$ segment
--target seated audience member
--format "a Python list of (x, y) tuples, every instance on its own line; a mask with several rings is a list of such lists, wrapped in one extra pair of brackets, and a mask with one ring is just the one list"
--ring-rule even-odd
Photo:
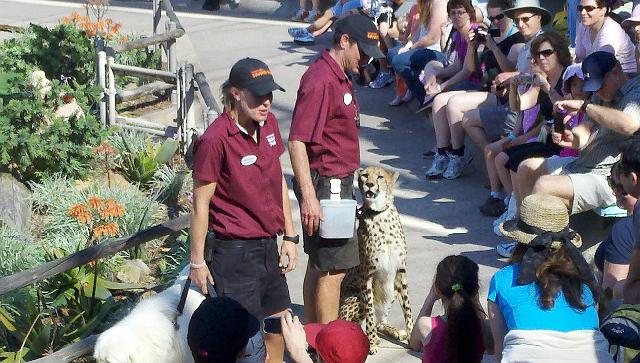
[[(483, 338), (485, 315), (479, 301), (478, 265), (467, 257), (458, 255), (445, 257), (437, 266), (435, 279), (418, 317), (409, 341), (411, 348), (415, 350), (422, 350), (422, 363), (466, 363), (481, 362), (486, 345), (491, 348), (491, 344), (485, 345)], [(433, 305), (440, 299), (445, 311), (444, 316), (432, 316)]]
[[(404, 44), (413, 37), (413, 34), (419, 30), (419, 26), (420, 10), (417, 3), (413, 5), (409, 11), (405, 16), (401, 16), (398, 21), (399, 41)], [(396, 84), (395, 88), (396, 96), (387, 104), (393, 107), (401, 105), (412, 100), (413, 96), (406, 84), (398, 74), (394, 74)]]
[[(518, 115), (509, 109), (505, 92), (507, 88), (509, 79), (520, 72), (527, 73), (530, 62), (530, 41), (541, 32), (542, 25), (548, 23), (551, 17), (547, 10), (538, 6), (532, 6), (528, 3), (498, 12), (496, 8), (487, 8), (497, 16), (504, 15), (509, 19), (502, 18), (500, 26), (501, 34), (512, 27), (508, 25), (515, 16), (519, 21), (513, 23), (519, 31), (500, 42), (500, 47), (493, 45), (494, 41), (487, 41), (486, 45), (492, 52), (495, 59), (495, 63), (490, 58), (484, 63), (489, 67), (483, 73), (490, 77), (485, 84), (491, 83), (491, 92), (467, 92), (455, 95), (447, 101), (447, 118), (450, 125), (451, 141), (451, 148), (459, 150), (463, 149), (465, 130), (479, 148), (483, 149), (489, 142), (497, 139), (511, 131), (515, 125)], [(447, 155), (439, 152), (440, 156), (429, 174), (438, 175), (444, 173), (449, 164)], [(473, 61), (466, 64), (472, 72), (479, 72)], [(498, 68), (494, 67), (497, 62)], [(524, 46), (520, 45), (526, 41)], [(499, 5), (491, 3), (489, 5)]]
[(307, 342), (317, 353), (322, 363), (362, 363), (366, 361), (369, 351), (369, 343), (368, 339), (358, 324), (344, 320), (335, 320), (327, 324), (307, 324), (303, 326), (300, 322), (298, 317), (287, 313), (281, 318), (282, 330), (286, 348), (294, 363), (314, 363), (307, 353), (306, 348)]
[(640, 50), (639, 46), (640, 42), (640, 4), (636, 4), (633, 9), (632, 16), (626, 19), (621, 23), (622, 27), (628, 29), (628, 33), (632, 35), (632, 40), (635, 45), (635, 58), (637, 67), (640, 63)]
[[(621, 145), (621, 155), (618, 173), (618, 180), (626, 193), (635, 198), (640, 198), (640, 135), (636, 134)], [(640, 204), (636, 203), (632, 219), (632, 225), (635, 241), (629, 265), (629, 270), (625, 284), (623, 293), (624, 303), (631, 304), (640, 304), (640, 211), (638, 211)]]
[[(190, 321), (187, 336), (187, 341), (194, 359), (195, 363), (233, 363), (237, 362), (252, 363), (258, 363), (255, 359), (251, 360), (243, 359), (245, 355), (249, 356), (248, 348), (264, 351), (264, 345), (256, 339), (251, 340), (256, 346), (249, 344), (252, 337), (259, 336), (260, 322), (254, 317), (241, 305), (233, 299), (226, 297), (206, 298), (194, 312)], [(252, 357), (264, 356), (264, 352), (262, 355), (251, 354)]]
[[(381, 37), (380, 46), (382, 52), (386, 55), (389, 49), (393, 48), (394, 44), (394, 38), (397, 38), (396, 29), (392, 27), (397, 21), (395, 16), (395, 12), (402, 4), (405, 0), (371, 0), (371, 5), (369, 10), (365, 12), (373, 21), (377, 26)], [(390, 69), (386, 58), (378, 59), (379, 65), (379, 72), (375, 79), (369, 82), (368, 85), (370, 88), (377, 89), (385, 87), (394, 82), (394, 76)]]
[(612, 167), (609, 183), (616, 197), (616, 206), (627, 210), (628, 216), (615, 223), (608, 236), (598, 247), (594, 256), (595, 264), (598, 269), (602, 274), (602, 278), (601, 285), (603, 290), (609, 288), (612, 290), (614, 299), (618, 299), (622, 298), (623, 285), (629, 270), (629, 263), (632, 251), (635, 244), (635, 233), (633, 227), (633, 212), (637, 199), (624, 191), (619, 179), (619, 162)]
[(358, 8), (362, 8), (362, 0), (337, 0), (334, 6), (326, 10), (321, 17), (317, 18), (312, 24), (305, 28), (300, 27), (290, 28), (288, 30), (289, 35), (297, 42), (306, 44), (310, 44), (314, 43), (316, 37), (325, 33), (333, 23), (335, 19), (338, 19), (351, 14), (358, 13)]
[[(500, 210), (504, 211), (509, 204), (511, 196), (517, 183), (515, 181), (517, 169), (521, 162), (532, 157), (570, 158), (566, 162), (574, 160), (579, 154), (577, 150), (569, 148), (561, 148), (552, 141), (551, 134), (552, 128), (548, 124), (543, 126), (536, 140), (516, 146), (510, 147), (499, 153), (495, 158), (495, 169), (506, 196), (504, 201), (498, 199), (494, 200), (490, 197), (480, 209), (483, 214), (494, 217)], [(590, 95), (582, 92), (584, 78), (580, 63), (568, 66), (563, 75), (562, 92), (565, 98), (584, 100)], [(584, 113), (579, 112), (564, 125), (570, 130), (580, 124), (584, 118)]]
[[(521, 122), (517, 123), (513, 131), (506, 137), (486, 146), (484, 151), (486, 166), (491, 188), (490, 196), (480, 209), (483, 214), (494, 217), (501, 215), (509, 204), (503, 202), (504, 196), (500, 193), (502, 184), (496, 163), (498, 155), (502, 153), (501, 158), (504, 163), (509, 159), (516, 164), (529, 157), (547, 157), (558, 154), (561, 148), (551, 142), (547, 143), (546, 136), (544, 142), (536, 143), (542, 128), (547, 120), (551, 120), (553, 112), (553, 102), (560, 100), (564, 97), (563, 86), (563, 74), (572, 61), (566, 38), (554, 32), (547, 32), (537, 36), (532, 43), (531, 50), (533, 62), (531, 66), (531, 73), (514, 77), (510, 80), (509, 98), (511, 111), (522, 112)], [(510, 196), (512, 191), (510, 181), (504, 185), (505, 196)], [(546, 129), (542, 132), (547, 135)]]
[(597, 311), (597, 288), (592, 271), (577, 248), (581, 245), (581, 237), (568, 228), (569, 214), (562, 200), (556, 197), (544, 194), (531, 194), (522, 203), (519, 218), (501, 225), (502, 233), (519, 243), (509, 265), (497, 271), (491, 281), (488, 294), (488, 312), (497, 361), (508, 362), (599, 362), (613, 362), (608, 350), (608, 343), (599, 330), (599, 321)]
[(395, 72), (406, 82), (409, 89), (421, 105), (424, 100), (425, 94), (423, 84), (419, 81), (419, 76), (427, 63), (434, 60), (445, 61), (445, 56), (442, 52), (440, 41), (443, 33), (443, 27), (447, 21), (447, 0), (442, 0), (422, 1), (418, 0), (418, 9), (420, 9), (420, 24), (419, 31), (412, 34), (412, 38), (408, 40), (406, 44), (390, 49), (387, 56), (388, 60), (391, 64)]
[(567, 113), (565, 121), (581, 110), (586, 114), (586, 119), (578, 126), (570, 130), (566, 129), (561, 133), (552, 132), (553, 142), (561, 146), (580, 150), (580, 157), (567, 163), (561, 159), (530, 158), (520, 163), (517, 173), (518, 200), (522, 201), (527, 195), (534, 193), (544, 193), (558, 196), (573, 214), (615, 204), (615, 197), (606, 179), (610, 172), (611, 167), (617, 160), (619, 156), (618, 144), (638, 130), (640, 123), (640, 78), (629, 79), (611, 52), (595, 52), (588, 56), (582, 64), (582, 69), (585, 76), (583, 91), (596, 93), (593, 100), (565, 100), (556, 102), (555, 110)]
[(624, 72), (630, 74), (635, 74), (637, 70), (636, 62), (634, 57), (635, 51), (634, 45), (630, 38), (619, 24), (609, 16), (611, 9), (609, 4), (611, 0), (580, 0), (580, 3), (577, 7), (580, 22), (577, 28), (576, 45), (575, 52), (576, 62), (581, 62), (590, 54), (597, 51), (605, 51), (614, 54), (620, 63)]

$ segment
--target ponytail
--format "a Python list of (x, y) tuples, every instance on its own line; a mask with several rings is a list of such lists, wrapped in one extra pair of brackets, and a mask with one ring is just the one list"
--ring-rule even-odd
[(481, 316), (485, 315), (478, 301), (479, 284), (478, 275), (479, 266), (467, 257), (459, 256), (448, 256), (439, 263), (436, 270), (435, 286), (442, 296), (442, 300), (447, 316), (446, 322), (449, 357), (449, 363), (480, 363), (483, 357), (482, 330)]
[(470, 363), (479, 362), (482, 358), (482, 345), (480, 344), (482, 331), (482, 324), (473, 301), (474, 297), (468, 295), (464, 289), (453, 293), (451, 297), (444, 302), (447, 313), (447, 325), (449, 360), (450, 363)]

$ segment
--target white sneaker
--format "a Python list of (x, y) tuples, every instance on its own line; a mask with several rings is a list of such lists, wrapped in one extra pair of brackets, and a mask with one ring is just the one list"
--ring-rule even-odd
[(298, 22), (302, 22), (304, 19), (308, 14), (308, 12), (304, 9), (299, 9), (294, 16), (291, 17), (291, 20), (294, 21)]
[(439, 154), (437, 153), (434, 157), (430, 169), (426, 173), (426, 179), (434, 179), (440, 177), (444, 172), (447, 168), (450, 158), (448, 154)]
[(308, 33), (308, 31), (306, 28), (300, 27), (296, 27), (294, 28), (289, 28), (288, 30), (288, 34), (293, 38), (299, 37), (304, 35)]
[(507, 258), (511, 258), (515, 249), (518, 243), (511, 241), (503, 243), (497, 245), (496, 248), (496, 252), (502, 257)]
[(316, 21), (314, 20), (317, 20), (319, 16), (320, 15), (318, 11), (314, 10), (310, 10), (307, 16), (307, 17), (304, 18), (304, 21), (308, 23), (312, 23)]
[(446, 179), (450, 180), (455, 179), (461, 176), (463, 169), (472, 162), (473, 158), (471, 154), (467, 152), (462, 156), (450, 155), (449, 159), (449, 163), (446, 170), (444, 171), (443, 176)]
[(370, 88), (375, 89), (379, 89), (387, 86), (394, 82), (395, 78), (391, 73), (392, 72), (383, 72), (381, 71), (376, 78), (368, 84)]

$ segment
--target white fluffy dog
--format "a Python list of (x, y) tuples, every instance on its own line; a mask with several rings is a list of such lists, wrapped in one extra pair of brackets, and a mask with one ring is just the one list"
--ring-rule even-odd
[[(187, 335), (189, 322), (195, 310), (205, 298), (193, 284), (187, 296), (182, 316), (178, 317), (176, 309), (180, 299), (181, 293), (189, 272), (189, 265), (183, 269), (173, 285), (169, 288), (157, 295), (143, 300), (122, 320), (99, 336), (94, 349), (94, 358), (100, 363), (178, 363), (194, 363), (187, 341)], [(173, 324), (177, 321), (178, 328)]]

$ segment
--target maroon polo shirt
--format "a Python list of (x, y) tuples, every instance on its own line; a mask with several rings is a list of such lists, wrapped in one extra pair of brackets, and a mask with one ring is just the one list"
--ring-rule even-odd
[(330, 55), (326, 49), (321, 55), (308, 69), (302, 77), (298, 92), (289, 135), (289, 140), (297, 140), (305, 143), (311, 169), (317, 169), (320, 175), (327, 176), (344, 177), (352, 174), (360, 166), (359, 135), (357, 124), (359, 115), (359, 107), (353, 91), (353, 86), (340, 65)]
[(193, 169), (193, 177), (201, 181), (217, 183), (216, 189), (209, 206), (209, 228), (215, 232), (217, 239), (250, 239), (267, 237), (282, 233), (284, 229), (284, 219), (282, 203), (282, 172), (279, 157), (285, 150), (276, 118), (271, 112), (262, 126), (257, 129), (258, 137), (257, 143), (246, 132), (242, 131), (236, 123), (227, 113), (222, 113), (207, 129), (194, 146), (195, 159)]

